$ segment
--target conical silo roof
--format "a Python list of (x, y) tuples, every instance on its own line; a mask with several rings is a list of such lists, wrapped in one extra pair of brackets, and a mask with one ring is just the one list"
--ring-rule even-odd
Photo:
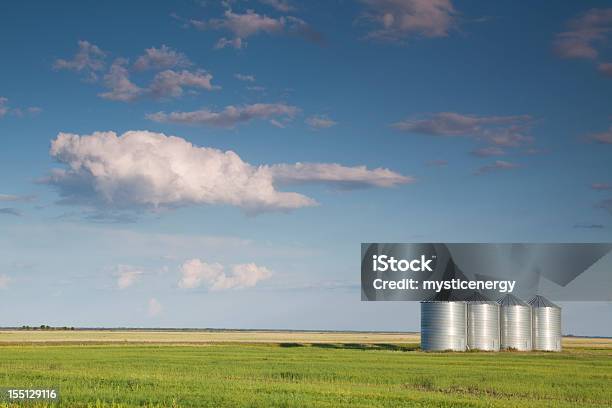
[(528, 307), (529, 306), (527, 303), (511, 294), (506, 294), (506, 295), (496, 301), (502, 306), (524, 306)]
[(528, 303), (534, 308), (543, 308), (547, 307), (552, 308), (561, 309), (559, 306), (553, 303), (544, 297), (539, 295), (535, 295)]

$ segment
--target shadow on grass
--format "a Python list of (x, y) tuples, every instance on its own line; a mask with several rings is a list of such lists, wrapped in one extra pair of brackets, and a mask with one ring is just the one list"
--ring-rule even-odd
[(415, 351), (419, 349), (419, 344), (402, 344), (380, 343), (314, 343), (310, 346), (318, 348), (337, 349), (366, 350), (376, 350), (399, 351)]
[(304, 345), (299, 343), (291, 342), (290, 342), (279, 343), (279, 347), (287, 348), (300, 347), (304, 347)]

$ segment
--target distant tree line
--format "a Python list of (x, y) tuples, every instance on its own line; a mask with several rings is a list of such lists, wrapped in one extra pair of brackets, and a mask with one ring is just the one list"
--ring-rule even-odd
[(60, 327), (54, 327), (47, 325), (42, 324), (44, 325), (36, 326), (31, 326), (25, 325), (21, 326), (21, 330), (44, 330), (46, 331), (61, 330), (65, 331), (70, 330), (75, 330), (75, 328), (73, 327), (64, 326)]

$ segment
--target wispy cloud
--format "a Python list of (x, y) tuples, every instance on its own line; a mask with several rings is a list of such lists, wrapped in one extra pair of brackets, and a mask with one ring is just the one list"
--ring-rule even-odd
[(26, 116), (30, 117), (38, 115), (42, 110), (41, 108), (33, 106), (29, 107), (11, 107), (9, 103), (9, 98), (0, 96), (0, 118), (1, 118), (7, 115), (11, 115), (20, 118), (26, 117)]
[(591, 140), (597, 143), (604, 144), (612, 144), (612, 126), (606, 131), (600, 132), (587, 135), (587, 139)]
[(598, 71), (603, 75), (608, 77), (612, 77), (612, 63), (601, 63), (599, 64), (598, 65)]
[(551, 153), (549, 149), (545, 149), (533, 147), (529, 147), (523, 151), (524, 154), (533, 156), (535, 155), (539, 155)]
[[(107, 89), (97, 94), (102, 98), (115, 101), (128, 102), (146, 98), (160, 99), (181, 97), (187, 88), (191, 91), (200, 90), (213, 91), (221, 88), (212, 84), (213, 75), (202, 69), (180, 69), (194, 66), (193, 64), (184, 54), (164, 45), (158, 48), (152, 47), (145, 50), (144, 54), (139, 56), (132, 66), (128, 58), (120, 57), (115, 58), (107, 71), (104, 60), (106, 54), (97, 47), (85, 41), (80, 41), (79, 50), (73, 60), (58, 60), (54, 66), (58, 69), (68, 69), (80, 72), (85, 71), (89, 73), (90, 79), (97, 80), (99, 75), (103, 75), (102, 85)], [(157, 71), (150, 83), (146, 85), (140, 85), (132, 80), (132, 74), (147, 70)]]
[(590, 185), (593, 190), (602, 191), (608, 191), (612, 190), (612, 185), (608, 183), (594, 183)]
[(481, 157), (502, 156), (506, 153), (505, 152), (502, 148), (495, 146), (491, 146), (489, 147), (485, 147), (473, 150), (471, 153), (474, 156)]
[(267, 5), (275, 9), (280, 12), (287, 13), (295, 10), (295, 7), (287, 0), (259, 0), (260, 3)]
[(134, 69), (141, 71), (144, 70), (155, 69), (159, 70), (173, 68), (184, 68), (193, 65), (186, 55), (171, 48), (163, 44), (160, 48), (152, 47), (145, 50), (144, 54), (137, 58), (134, 64)]
[(505, 161), (497, 160), (492, 164), (486, 165), (481, 167), (476, 170), (475, 174), (480, 175), (498, 171), (509, 170), (514, 169), (521, 166), (517, 164)]
[(0, 208), (0, 215), (5, 215), (18, 216), (18, 217), (23, 215), (23, 213), (18, 209), (8, 207), (10, 208)]
[(99, 94), (103, 98), (117, 101), (128, 102), (133, 101), (144, 97), (163, 98), (177, 98), (183, 95), (185, 88), (200, 89), (210, 91), (220, 89), (219, 87), (212, 84), (212, 75), (202, 70), (192, 71), (183, 70), (181, 71), (167, 70), (157, 73), (151, 83), (147, 88), (142, 88), (131, 81), (129, 72), (127, 68), (129, 62), (125, 59), (119, 58), (112, 65), (109, 71), (104, 78), (105, 84), (109, 91)]
[(109, 71), (104, 77), (104, 82), (109, 91), (98, 94), (101, 98), (117, 101), (127, 102), (135, 100), (141, 97), (146, 93), (145, 89), (138, 86), (130, 80), (128, 68), (127, 68), (129, 61), (124, 58), (118, 58), (112, 64)]
[(37, 198), (36, 197), (35, 195), (18, 195), (4, 194), (0, 194), (0, 202), (28, 202), (33, 201)]
[(255, 80), (256, 80), (254, 75), (242, 74), (238, 73), (234, 75), (235, 78), (241, 81), (250, 82), (255, 82)]
[(215, 44), (214, 49), (219, 49), (230, 48), (241, 49), (246, 46), (246, 42), (245, 42), (240, 38), (229, 39), (225, 37), (221, 37)]
[(151, 93), (154, 97), (181, 97), (186, 87), (211, 91), (221, 89), (211, 83), (213, 76), (205, 71), (201, 70), (193, 72), (184, 70), (180, 71), (166, 70), (156, 75), (149, 89)]
[(426, 135), (450, 137), (464, 136), (471, 137), (488, 142), (495, 145), (514, 147), (530, 143), (534, 140), (527, 132), (532, 124), (532, 118), (528, 115), (502, 116), (487, 116), (467, 115), (451, 112), (440, 112), (421, 118), (411, 118), (392, 124), (395, 129), (402, 131)]
[(436, 159), (434, 160), (430, 160), (426, 162), (426, 165), (430, 166), (443, 167), (448, 165), (448, 160)]
[(448, 36), (451, 30), (457, 27), (457, 12), (450, 0), (360, 0), (366, 7), (360, 20), (374, 27), (371, 31), (367, 32), (367, 38), (387, 41), (402, 42), (411, 37), (424, 37), (431, 38)]
[(4, 97), (0, 97), (0, 118), (4, 116), (9, 112), (8, 103), (8, 98)]
[(266, 88), (262, 86), (258, 86), (257, 85), (253, 86), (248, 86), (245, 88), (249, 91), (258, 92), (265, 92), (266, 90)]
[[(555, 51), (561, 58), (598, 60), (600, 56), (600, 50), (604, 48), (612, 33), (612, 8), (593, 8), (572, 19), (566, 24), (569, 29), (556, 35), (553, 45)], [(612, 76), (612, 63), (608, 62), (602, 62), (597, 65), (598, 72), (606, 76)]]
[(99, 72), (104, 70), (105, 64), (106, 53), (97, 46), (87, 41), (82, 40), (78, 42), (78, 50), (72, 59), (56, 59), (52, 67), (57, 70), (69, 70), (78, 72), (84, 74), (86, 80), (94, 81), (98, 79)]
[(0, 274), (0, 289), (6, 289), (13, 280), (12, 278), (5, 274)]
[(208, 109), (204, 109), (188, 112), (159, 112), (146, 115), (147, 119), (157, 122), (166, 123), (175, 123), (197, 125), (206, 125), (210, 126), (231, 128), (239, 124), (251, 121), (255, 119), (277, 119), (290, 120), (299, 112), (299, 108), (281, 103), (269, 104), (260, 103), (248, 105), (236, 106), (231, 105), (226, 107), (220, 111), (212, 111)]
[(210, 290), (217, 291), (222, 290), (247, 288), (256, 286), (261, 281), (266, 280), (272, 277), (272, 272), (267, 268), (263, 266), (259, 266), (254, 263), (242, 264), (233, 265), (227, 273), (225, 267), (218, 263), (207, 263), (197, 258), (186, 261), (181, 267), (181, 278), (178, 283), (178, 286), (183, 289), (193, 289), (205, 284)]
[(606, 211), (610, 214), (612, 215), (612, 199), (606, 199), (601, 201), (595, 206), (598, 208), (602, 209)]
[(118, 265), (115, 270), (115, 274), (117, 277), (117, 287), (122, 290), (127, 288), (135, 284), (140, 278), (144, 272), (140, 268), (136, 268), (132, 266), (126, 265)]
[(216, 30), (230, 32), (234, 38), (221, 37), (216, 43), (215, 48), (220, 49), (228, 47), (239, 49), (247, 46), (245, 39), (262, 33), (269, 34), (281, 34), (298, 35), (314, 42), (322, 42), (322, 36), (308, 25), (305, 21), (297, 17), (288, 15), (279, 17), (270, 17), (264, 14), (259, 14), (252, 10), (248, 10), (243, 13), (234, 12), (230, 9), (226, 9), (222, 17), (205, 20), (190, 19), (186, 20), (186, 24), (199, 30)]
[(326, 115), (316, 115), (308, 117), (304, 122), (313, 129), (323, 129), (332, 127), (337, 125), (338, 123), (330, 118)]
[(281, 164), (269, 166), (269, 169), (273, 176), (274, 180), (281, 184), (312, 183), (318, 183), (331, 185), (343, 189), (350, 189), (372, 187), (381, 187), (386, 188), (404, 184), (414, 183), (416, 179), (409, 176), (405, 176), (385, 168), (368, 169), (366, 166), (360, 166), (348, 167), (333, 163), (298, 163), (294, 164)]
[(567, 58), (577, 58), (596, 59), (599, 54), (597, 47), (603, 44), (612, 31), (612, 8), (604, 9), (593, 8), (578, 16), (569, 21), (567, 31), (557, 34), (554, 43), (554, 49), (560, 57)]
[(572, 227), (578, 229), (602, 229), (606, 227), (602, 224), (576, 224)]
[(155, 298), (151, 298), (148, 303), (148, 305), (147, 312), (150, 317), (155, 317), (159, 315), (163, 310), (163, 307), (161, 303)]

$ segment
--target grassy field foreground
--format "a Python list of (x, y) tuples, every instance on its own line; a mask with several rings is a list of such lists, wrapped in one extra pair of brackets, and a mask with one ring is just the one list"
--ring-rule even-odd
[(609, 345), (583, 340), (567, 346), (563, 353), (423, 353), (416, 350), (418, 344), (356, 343), (203, 344), (197, 345), (110, 344), (106, 345), (5, 345), (0, 347), (0, 386), (23, 387), (60, 387), (61, 406), (70, 407), (220, 407), (253, 406), (269, 407), (340, 406), (505, 407), (549, 406), (560, 407), (604, 407), (612, 405), (612, 350)]

